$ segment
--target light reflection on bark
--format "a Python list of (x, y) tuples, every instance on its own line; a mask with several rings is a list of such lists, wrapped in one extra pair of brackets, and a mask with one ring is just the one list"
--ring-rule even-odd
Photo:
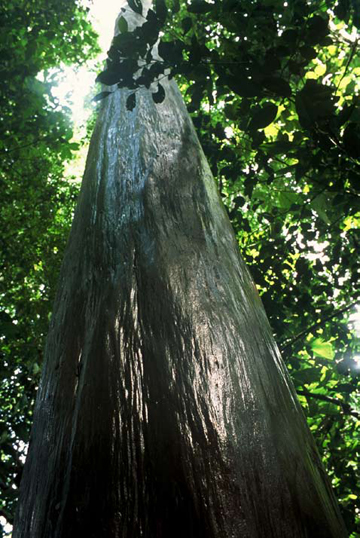
[(46, 350), (46, 360), (36, 408), (32, 440), (23, 480), (14, 538), (66, 538), (78, 536), (109, 538), (184, 538), (346, 537), (342, 521), (292, 386), (272, 338), (267, 319), (253, 283), (239, 255), (237, 245), (204, 156), (176, 84), (164, 83), (167, 96), (163, 104), (155, 106), (148, 91), (138, 91), (138, 104), (132, 113), (125, 110), (126, 90), (117, 91), (103, 104), (92, 140), (80, 198), (64, 262)]

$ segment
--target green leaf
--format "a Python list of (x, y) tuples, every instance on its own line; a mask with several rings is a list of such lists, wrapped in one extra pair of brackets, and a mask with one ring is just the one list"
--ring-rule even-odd
[(281, 69), (281, 63), (279, 57), (275, 55), (270, 51), (271, 52), (267, 52), (264, 58), (262, 68), (261, 68), (267, 75), (271, 75), (275, 72)]
[(226, 83), (230, 89), (234, 91), (234, 92), (242, 97), (256, 97), (262, 93), (261, 87), (249, 79), (244, 76), (240, 76), (236, 77), (232, 76), (226, 79)]
[[(141, 27), (142, 36), (150, 46), (154, 45), (158, 41), (161, 24), (157, 15), (152, 9), (149, 9), (146, 17), (147, 21)], [(148, 54), (151, 53), (151, 49), (149, 49)]]
[(77, 151), (79, 149), (80, 145), (79, 143), (73, 142), (68, 144), (68, 148), (74, 151)]
[(331, 222), (327, 214), (327, 212), (329, 209), (329, 201), (328, 197), (324, 194), (322, 194), (318, 196), (311, 201), (311, 205), (316, 212), (323, 221), (327, 224), (331, 224)]
[[(293, 146), (292, 142), (288, 141), (283, 141), (282, 140), (278, 141), (265, 143), (264, 147), (269, 154), (270, 155), (276, 155), (281, 153), (285, 153), (289, 152), (292, 148)], [(294, 167), (293, 165), (289, 171), (293, 169)], [(282, 168), (281, 171), (277, 173), (282, 173)]]
[(300, 370), (298, 370), (292, 373), (292, 376), (294, 379), (302, 384), (310, 384), (314, 382), (318, 382), (320, 378), (321, 373), (319, 368), (313, 367), (309, 368), (304, 368)]
[(158, 18), (162, 23), (165, 22), (167, 15), (167, 8), (165, 0), (155, 0), (155, 8), (156, 14)]
[(92, 100), (95, 102), (99, 101), (105, 98), (113, 92), (107, 91), (103, 91), (96, 95)]
[(236, 208), (238, 208), (243, 207), (246, 202), (245, 198), (244, 198), (241, 196), (237, 196), (235, 200), (234, 199), (235, 207)]
[(252, 116), (249, 126), (249, 130), (255, 130), (264, 128), (273, 122), (277, 115), (278, 107), (272, 103), (269, 103), (264, 106), (256, 110)]
[[(197, 66), (201, 61), (203, 56), (204, 51), (194, 34), (191, 40), (191, 46), (190, 50), (189, 59), (190, 63)], [(200, 68), (197, 68), (196, 74), (202, 72), (198, 70)], [(195, 77), (198, 78), (200, 77)]]
[(172, 63), (176, 63), (183, 60), (182, 54), (183, 46), (181, 41), (178, 40), (174, 42), (166, 42), (162, 41), (159, 43), (158, 50), (159, 54), (163, 59), (168, 61)]
[(306, 41), (311, 44), (317, 44), (321, 42), (324, 37), (328, 35), (329, 31), (328, 23), (330, 18), (325, 13), (325, 16), (316, 15), (309, 20), (308, 28), (307, 33), (307, 37)]
[(106, 69), (101, 73), (97, 76), (96, 81), (109, 86), (115, 84), (119, 82), (120, 76), (117, 72), (109, 69)]
[(36, 363), (34, 363), (32, 367), (32, 371), (33, 375), (37, 375), (41, 370), (40, 366)]
[(350, 394), (357, 391), (357, 390), (356, 386), (354, 386), (348, 383), (343, 383), (345, 384), (339, 384), (335, 387), (337, 392), (345, 392), (346, 394)]
[(356, 159), (360, 159), (360, 130), (359, 125), (354, 122), (350, 122), (346, 128), (344, 132), (343, 137), (344, 146), (349, 155)]
[(172, 0), (172, 10), (174, 13), (178, 13), (180, 10), (180, 1), (178, 0)]
[(301, 75), (303, 71), (304, 65), (303, 63), (300, 63), (293, 60), (289, 60), (288, 64), (289, 70), (292, 74), (299, 75)]
[(264, 79), (263, 83), (266, 88), (271, 91), (277, 95), (284, 97), (290, 97), (292, 93), (291, 87), (288, 82), (283, 79), (279, 77), (268, 77)]
[(181, 25), (182, 23), (183, 34), (186, 35), (192, 27), (192, 21), (191, 17), (186, 17), (182, 20)]
[(341, 20), (342, 20), (346, 19), (346, 23), (348, 21), (350, 13), (348, 0), (339, 0), (334, 10), (334, 14)]
[(159, 82), (158, 84), (158, 89), (156, 93), (152, 93), (152, 98), (155, 103), (160, 103), (164, 101), (165, 97), (165, 91), (163, 87)]
[(299, 196), (297, 193), (293, 192), (280, 192), (279, 199), (279, 206), (283, 209), (290, 209), (293, 204), (297, 202), (299, 202)]
[(282, 38), (285, 42), (294, 46), (296, 44), (299, 34), (297, 30), (291, 29), (287, 29), (289, 30), (285, 30), (282, 35)]
[(141, 0), (128, 0), (129, 7), (135, 12), (141, 15), (142, 15), (142, 4)]
[(322, 402), (318, 401), (319, 409), (319, 413), (328, 416), (338, 416), (341, 412), (341, 411), (340, 407), (332, 403), (328, 402)]
[(128, 24), (126, 19), (122, 16), (121, 16), (118, 21), (118, 28), (120, 33), (124, 33), (128, 31)]
[(353, 113), (356, 107), (356, 104), (353, 104), (349, 105), (345, 104), (342, 110), (338, 113), (337, 118), (337, 126), (340, 127), (346, 123), (349, 120)]
[(296, 110), (299, 116), (299, 120), (302, 126), (306, 128), (311, 127), (314, 122), (320, 118), (325, 118), (333, 115), (334, 109), (334, 104), (335, 100), (333, 96), (333, 89), (314, 80), (308, 80), (302, 90), (297, 93), (295, 100), (296, 106)]
[(203, 0), (193, 0), (191, 4), (187, 6), (187, 10), (192, 13), (201, 14), (202, 14), (206, 13), (210, 11), (214, 8), (214, 4), (210, 4)]
[(310, 60), (313, 59), (317, 57), (317, 51), (312, 47), (308, 45), (305, 45), (299, 48), (300, 55), (301, 54), (306, 60)]
[(328, 359), (332, 360), (333, 359), (335, 354), (334, 351), (332, 344), (330, 342), (326, 342), (321, 339), (322, 338), (317, 338), (311, 342), (311, 348), (315, 356), (317, 356)]
[(133, 92), (128, 97), (126, 101), (126, 106), (127, 110), (131, 111), (135, 108), (136, 104), (136, 94), (137, 93)]

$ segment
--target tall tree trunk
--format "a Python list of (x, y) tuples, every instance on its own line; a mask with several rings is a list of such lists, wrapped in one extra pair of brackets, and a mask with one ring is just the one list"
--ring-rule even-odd
[(125, 107), (127, 90), (118, 90), (103, 104), (91, 143), (84, 180), (63, 267), (47, 345), (45, 364), (35, 412), (35, 418), (13, 538), (170, 538), (346, 537), (346, 532), (295, 393), (272, 337), (270, 327), (253, 283), (241, 259), (231, 226), (219, 199), (211, 174), (176, 84), (166, 82), (166, 99), (162, 105), (154, 105), (149, 91), (138, 92), (136, 109), (129, 113)]

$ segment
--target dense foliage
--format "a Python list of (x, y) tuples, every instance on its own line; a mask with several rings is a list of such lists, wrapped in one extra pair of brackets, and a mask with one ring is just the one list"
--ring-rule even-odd
[(60, 263), (78, 188), (63, 179), (64, 163), (71, 158), (76, 145), (70, 142), (73, 135), (70, 121), (51, 92), (52, 80), (55, 75), (50, 69), (63, 63), (82, 62), (97, 51), (96, 37), (88, 20), (87, 11), (71, 0), (9, 0), (1, 3), (0, 12), (0, 172), (1, 194), (0, 221), (1, 225), (0, 330), (1, 353), (0, 368), (0, 515), (11, 523), (23, 462), (23, 453), (28, 439), (32, 408), (39, 375), (43, 346)]
[[(360, 106), (358, 78), (360, 74), (359, 41), (356, 31), (360, 26), (360, 4), (348, 0), (332, 1), (227, 0), (220, 2), (197, 0), (187, 2), (156, 0), (154, 8), (147, 13), (142, 26), (129, 33), (125, 18), (118, 19), (119, 31), (108, 54), (107, 67), (97, 78), (104, 84), (132, 88), (127, 105), (130, 111), (135, 105), (137, 88), (144, 86), (152, 90), (154, 102), (161, 102), (166, 96), (160, 80), (166, 75), (178, 78), (206, 154), (228, 210), (243, 254), (258, 286), (273, 329), (334, 486), (348, 529), (356, 534), (360, 516), (359, 477), (360, 431), (359, 382), (360, 364), (355, 359), (359, 353), (359, 340), (347, 320), (358, 301), (360, 204)], [(128, 3), (134, 11), (142, 15), (140, 0), (132, 0)], [(102, 92), (97, 99), (106, 98), (108, 92)]]
[[(130, 33), (125, 18), (119, 18), (119, 32), (110, 50), (106, 69), (98, 76), (100, 83), (133, 89), (127, 103), (130, 111), (136, 104), (136, 90), (143, 86), (151, 89), (155, 103), (166, 97), (160, 80), (165, 76), (176, 76), (233, 223), (239, 245), (257, 283), (273, 329), (334, 486), (349, 531), (355, 538), (360, 515), (359, 478), (360, 433), (359, 364), (353, 358), (360, 354), (359, 340), (348, 321), (360, 294), (356, 287), (359, 276), (360, 180), (360, 110), (359, 89), (360, 61), (356, 28), (360, 27), (359, 3), (355, 0), (287, 0), (225, 0), (221, 2), (157, 0), (139, 28)], [(1, 117), (5, 157), (0, 165), (5, 203), (1, 208), (5, 261), (2, 288), (1, 326), (3, 347), (0, 398), (4, 408), (0, 419), (6, 430), (0, 439), (3, 463), (1, 485), (7, 495), (1, 511), (11, 520), (11, 496), (17, 495), (11, 484), (20, 469), (19, 452), (27, 438), (31, 404), (33, 400), (59, 258), (71, 215), (73, 191), (62, 180), (62, 161), (70, 156), (70, 130), (53, 102), (48, 86), (34, 78), (36, 73), (61, 60), (81, 60), (88, 54), (85, 36), (92, 36), (81, 12), (70, 11), (70, 3), (62, 2), (64, 27), (46, 19), (46, 9), (32, 8), (34, 28), (43, 24), (27, 45), (30, 23), (20, 16), (20, 2), (11, 2), (1, 10), (8, 39), (0, 54), (10, 55), (2, 84), (4, 88)], [(133, 10), (142, 14), (141, 0), (128, 0)], [(96, 97), (102, 99), (115, 90), (113, 86)], [(49, 39), (57, 45), (48, 54)]]

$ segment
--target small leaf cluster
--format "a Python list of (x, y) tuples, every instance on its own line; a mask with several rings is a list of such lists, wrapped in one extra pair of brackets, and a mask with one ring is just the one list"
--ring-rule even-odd
[[(165, 91), (158, 79), (164, 74), (166, 66), (163, 62), (154, 60), (155, 54), (153, 49), (158, 40), (159, 32), (167, 17), (167, 8), (164, 0), (155, 1), (156, 11), (150, 9), (143, 18), (141, 1), (129, 1), (129, 6), (145, 21), (142, 25), (129, 33), (127, 19), (121, 15), (118, 21), (118, 33), (114, 38), (108, 53), (106, 69), (98, 75), (97, 81), (108, 86), (117, 85), (118, 88), (125, 88), (136, 89), (142, 86), (149, 88), (156, 79), (157, 88), (151, 95), (155, 103), (161, 103), (165, 97)], [(131, 112), (136, 104), (136, 93), (134, 92), (129, 95), (127, 102), (127, 107)], [(103, 99), (112, 92), (103, 91), (95, 97), (95, 101)], [(163, 54), (168, 45), (160, 42), (159, 49), (159, 54)], [(142, 65), (140, 72), (136, 77), (140, 65)], [(173, 45), (169, 45), (174, 49)]]

